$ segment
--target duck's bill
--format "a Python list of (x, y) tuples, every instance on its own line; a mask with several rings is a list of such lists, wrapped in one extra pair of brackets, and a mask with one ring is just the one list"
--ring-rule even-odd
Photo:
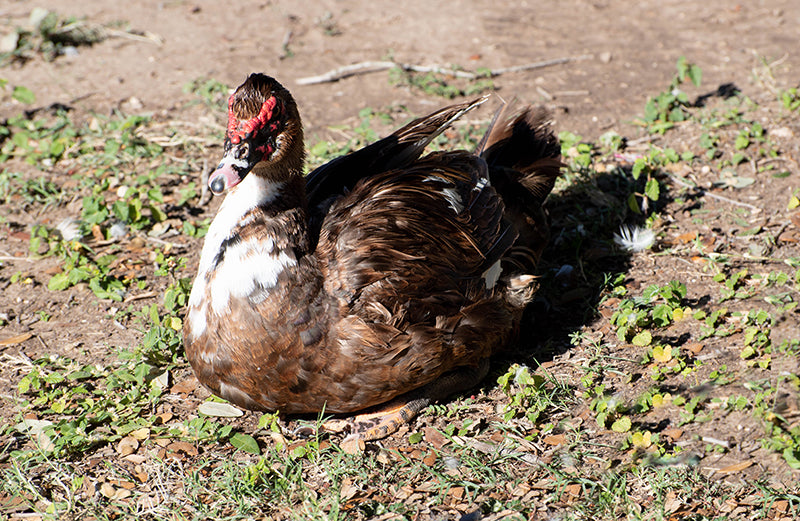
[(223, 156), (222, 160), (215, 171), (210, 175), (208, 182), (208, 186), (214, 194), (219, 195), (239, 184), (246, 176), (254, 165), (246, 159), (239, 159), (235, 158), (236, 153), (235, 146)]

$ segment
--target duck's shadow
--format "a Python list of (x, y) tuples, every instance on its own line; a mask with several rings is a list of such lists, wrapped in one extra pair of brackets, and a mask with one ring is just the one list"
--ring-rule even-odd
[(630, 269), (630, 255), (615, 245), (614, 237), (623, 222), (635, 224), (639, 217), (628, 208), (628, 196), (637, 188), (629, 175), (617, 169), (609, 172), (584, 174), (567, 174), (567, 186), (551, 194), (545, 205), (550, 218), (551, 239), (544, 251), (538, 270), (541, 284), (534, 301), (526, 310), (516, 344), (494, 358), (490, 375), (484, 382), (484, 390), (495, 387), (497, 376), (504, 374), (514, 362), (535, 368), (572, 348), (574, 336), (599, 317), (598, 307), (611, 277)]

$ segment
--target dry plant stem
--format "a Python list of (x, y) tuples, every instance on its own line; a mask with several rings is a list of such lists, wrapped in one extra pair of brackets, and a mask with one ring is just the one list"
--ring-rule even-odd
[(127, 297), (123, 302), (123, 303), (127, 303), (133, 301), (150, 298), (153, 297), (157, 297), (159, 293), (153, 292), (148, 292), (144, 293)]
[(149, 32), (145, 32), (144, 35), (135, 34), (127, 31), (122, 31), (108, 28), (104, 28), (104, 30), (109, 37), (115, 37), (133, 40), (136, 41), (153, 43), (159, 46), (163, 45), (163, 38), (160, 36)]
[(0, 261), (17, 261), (34, 262), (37, 260), (29, 257), (24, 257), (4, 256), (0, 256)]
[(763, 211), (762, 209), (754, 205), (736, 200), (712, 193), (698, 186), (694, 186), (684, 181), (678, 177), (670, 174), (669, 177), (677, 183), (685, 187), (698, 190), (702, 196), (706, 196), (711, 198), (730, 203), (735, 205), (749, 208), (754, 211), (759, 212)]
[[(385, 70), (397, 67), (406, 71), (419, 72), (430, 72), (448, 75), (459, 78), (472, 79), (479, 79), (482, 75), (466, 71), (454, 70), (448, 67), (439, 65), (421, 66), (399, 63), (391, 61), (365, 61), (337, 68), (320, 75), (301, 78), (295, 81), (300, 85), (309, 85), (337, 81), (350, 76)], [(510, 67), (490, 70), (488, 74), (492, 77), (507, 73), (531, 70), (576, 61), (591, 59), (593, 55), (581, 55), (576, 57), (566, 57)]]
[(726, 448), (730, 448), (730, 443), (727, 441), (707, 436), (703, 436), (701, 441), (708, 443), (718, 445)]

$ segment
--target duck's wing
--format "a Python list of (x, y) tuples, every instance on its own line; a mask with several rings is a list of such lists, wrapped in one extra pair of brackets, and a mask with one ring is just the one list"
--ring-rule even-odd
[(427, 145), (456, 120), (468, 112), (486, 101), (488, 95), (475, 100), (446, 107), (426, 116), (414, 120), (390, 135), (364, 148), (333, 160), (317, 168), (306, 176), (306, 187), (313, 237), (318, 229), (333, 200), (351, 190), (359, 180), (391, 170), (402, 169), (407, 167), (420, 157)]
[(350, 193), (339, 199), (331, 208), (323, 223), (316, 254), (324, 267), (327, 289), (356, 313), (377, 301), (393, 314), (400, 313), (431, 320), (467, 305), (470, 299), (491, 290), (497, 275), (489, 272), (516, 239), (516, 232), (503, 218), (504, 206), (502, 200), (490, 185), (486, 165), (481, 158), (465, 152), (438, 152), (430, 155), (401, 170), (391, 170), (358, 182)]

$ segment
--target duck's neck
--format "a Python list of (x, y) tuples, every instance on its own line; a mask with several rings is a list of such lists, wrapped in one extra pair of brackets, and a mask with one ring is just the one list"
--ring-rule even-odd
[(299, 258), (308, 252), (308, 228), (305, 204), (304, 179), (298, 174), (283, 176), (277, 180), (251, 173), (227, 195), (209, 228), (201, 255), (199, 270), (190, 301), (200, 302), (210, 290), (211, 311), (219, 315), (225, 312), (232, 298), (246, 298), (256, 302), (264, 300), (279, 282), (283, 272), (294, 269)]

